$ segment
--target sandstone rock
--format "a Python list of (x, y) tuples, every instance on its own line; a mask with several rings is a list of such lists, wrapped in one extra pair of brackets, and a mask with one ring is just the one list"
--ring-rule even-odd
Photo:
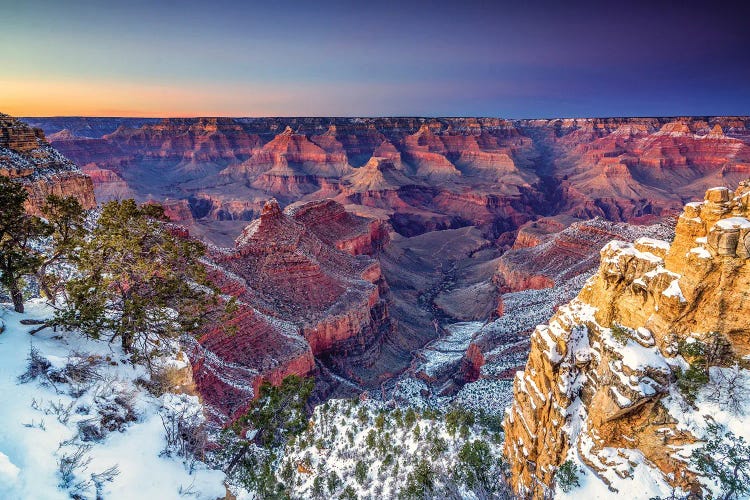
[(733, 197), (727, 189), (709, 189), (702, 203), (689, 204), (678, 221), (673, 244), (651, 239), (638, 239), (635, 244), (613, 241), (602, 248), (600, 269), (572, 303), (560, 308), (547, 325), (538, 326), (531, 338), (531, 351), (525, 370), (517, 374), (514, 385), (514, 401), (505, 418), (506, 441), (505, 452), (512, 469), (514, 489), (523, 497), (542, 497), (550, 491), (556, 468), (565, 460), (570, 448), (602, 481), (637, 451), (673, 485), (690, 490), (696, 480), (684, 461), (674, 460), (674, 448), (694, 442), (695, 437), (683, 430), (660, 402), (674, 381), (676, 344), (687, 337), (717, 333), (725, 338), (734, 356), (741, 357), (750, 352), (750, 341), (746, 321), (749, 301), (745, 300), (750, 284), (750, 262), (743, 238), (750, 229), (749, 213), (741, 201), (750, 188), (742, 183)]

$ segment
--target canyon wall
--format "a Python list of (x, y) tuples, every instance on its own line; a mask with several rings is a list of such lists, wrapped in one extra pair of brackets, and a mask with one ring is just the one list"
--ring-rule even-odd
[(580, 464), (585, 472), (614, 492), (624, 488), (633, 496), (648, 498), (651, 486), (677, 487), (686, 492), (700, 492), (702, 485), (689, 466), (691, 445), (701, 437), (699, 430), (711, 420), (704, 416), (708, 411), (718, 423), (726, 413), (724, 408), (699, 409), (678, 390), (677, 380), (695, 361), (682, 346), (701, 341), (718, 347), (712, 363), (724, 367), (740, 362), (750, 353), (750, 333), (748, 329), (750, 272), (750, 182), (743, 182), (734, 193), (725, 188), (708, 189), (702, 202), (689, 203), (679, 218), (673, 243), (644, 237), (631, 243), (614, 240), (602, 248), (600, 270), (589, 279), (576, 299), (559, 309), (546, 324), (537, 327), (531, 337), (531, 350), (525, 369), (514, 376), (514, 400), (505, 417), (505, 454), (511, 467), (514, 490), (523, 497), (545, 498), (553, 492), (556, 469), (568, 459)]
[[(380, 235), (387, 236), (377, 222), (354, 216), (332, 201), (299, 204), (282, 211), (276, 199), (265, 204), (260, 217), (245, 228), (233, 249), (212, 248), (207, 259), (209, 277), (223, 294), (223, 302), (232, 305), (230, 313), (214, 316), (189, 352), (194, 367), (196, 386), (219, 420), (235, 417), (245, 409), (264, 380), (277, 383), (289, 374), (306, 375), (317, 372), (316, 361), (333, 353), (346, 357), (358, 356), (361, 362), (377, 354), (380, 340), (391, 328), (386, 297), (388, 291), (382, 278), (378, 261), (363, 253), (383, 246)], [(337, 371), (338, 367), (329, 365), (326, 369)]]
[(750, 173), (750, 120), (744, 117), (681, 117), (673, 118), (640, 118), (521, 120), (476, 118), (211, 118), (150, 120), (138, 119), (40, 118), (28, 120), (48, 132), (54, 145), (93, 175), (98, 195), (103, 198), (132, 194), (140, 199), (187, 199), (194, 218), (212, 220), (249, 220), (258, 216), (267, 197), (274, 196), (284, 205), (298, 201), (331, 198), (388, 219), (400, 234), (413, 235), (426, 231), (476, 225), (497, 236), (539, 216), (562, 214), (583, 219), (599, 216), (614, 221), (639, 221), (679, 211), (685, 201), (700, 195), (708, 186), (735, 184)]
[(53, 148), (46, 140), (42, 130), (29, 127), (25, 123), (7, 115), (0, 114), (0, 174), (11, 178), (23, 184), (30, 194), (25, 207), (30, 214), (41, 215), (41, 209), (48, 195), (75, 196), (86, 209), (96, 207), (92, 179), (82, 173), (78, 167)]

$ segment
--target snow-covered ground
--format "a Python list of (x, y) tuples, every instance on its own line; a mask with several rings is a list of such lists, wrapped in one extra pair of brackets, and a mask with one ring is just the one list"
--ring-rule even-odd
[[(407, 409), (374, 400), (361, 401), (355, 400), (331, 400), (315, 409), (309, 429), (287, 446), (279, 468), (278, 479), (288, 487), (293, 498), (346, 498), (344, 490), (348, 487), (361, 499), (375, 499), (398, 498), (400, 491), (407, 485), (409, 475), (421, 460), (428, 462), (434, 474), (435, 488), (444, 492), (449, 482), (461, 498), (476, 499), (476, 495), (454, 475), (459, 467), (459, 453), (464, 444), (478, 440), (487, 444), (490, 450), (490, 462), (500, 459), (502, 444), (501, 434), (476, 422), (461, 429), (461, 424), (452, 429), (447, 423), (445, 415), (435, 412), (427, 413), (412, 410), (411, 421)], [(487, 467), (492, 470), (492, 481), (501, 481), (499, 470), (488, 462)], [(292, 473), (285, 478), (284, 469)], [(328, 483), (331, 477), (339, 478)]]
[[(88, 339), (73, 333), (61, 333), (46, 329), (32, 336), (27, 332), (36, 327), (20, 324), (21, 319), (45, 319), (52, 311), (40, 302), (27, 303), (27, 313), (22, 315), (0, 308), (0, 324), (6, 324), (0, 336), (0, 497), (5, 500), (46, 499), (67, 499), (76, 491), (84, 498), (96, 498), (98, 489), (102, 499), (173, 499), (181, 498), (216, 499), (225, 495), (224, 473), (208, 469), (202, 462), (186, 463), (174, 453), (168, 455), (163, 452), (167, 446), (162, 416), (177, 413), (191, 414), (193, 418), (202, 418), (200, 404), (197, 397), (169, 394), (156, 398), (135, 382), (148, 376), (145, 369), (123, 362), (125, 357), (117, 345)], [(61, 375), (73, 364), (97, 372), (79, 383), (71, 383)], [(22, 383), (19, 379), (27, 371), (31, 347), (37, 351), (40, 370), (38, 377)], [(60, 472), (76, 453), (80, 454), (79, 467), (73, 467), (69, 478)]]

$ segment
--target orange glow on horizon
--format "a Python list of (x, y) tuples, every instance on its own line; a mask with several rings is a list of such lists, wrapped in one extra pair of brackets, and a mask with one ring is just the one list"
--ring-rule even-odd
[[(293, 92), (266, 88), (254, 88), (225, 85), (207, 85), (190, 87), (149, 85), (136, 83), (60, 81), (37, 81), (0, 79), (0, 112), (14, 116), (94, 116), (127, 117), (185, 117), (208, 116), (276, 116), (285, 103), (300, 99)], [(238, 98), (247, 104), (238, 109), (237, 104)]]

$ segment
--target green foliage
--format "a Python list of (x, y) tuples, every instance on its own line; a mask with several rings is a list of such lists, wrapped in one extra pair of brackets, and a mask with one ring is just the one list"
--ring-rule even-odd
[(454, 437), (457, 430), (464, 425), (469, 427), (473, 426), (475, 422), (475, 418), (474, 414), (467, 410), (460, 408), (454, 408), (447, 412), (445, 418), (446, 430)]
[(462, 439), (466, 439), (469, 437), (470, 433), (469, 427), (465, 424), (462, 424), (459, 430), (459, 435)]
[(338, 475), (334, 470), (328, 476), (326, 480), (326, 484), (329, 492), (332, 494), (337, 491), (340, 486), (341, 486), (342, 482)]
[(393, 419), (394, 417), (395, 424), (399, 427), (403, 426), (403, 417), (402, 412), (400, 408), (396, 408), (392, 413)]
[(431, 420), (435, 420), (441, 416), (440, 412), (435, 409), (431, 408), (427, 408), (423, 411), (422, 416), (423, 419)]
[(312, 490), (312, 494), (314, 498), (322, 498), (324, 495), (324, 482), (322, 476), (316, 476), (313, 481)]
[[(307, 426), (306, 404), (313, 387), (313, 380), (294, 376), (285, 377), (279, 386), (274, 386), (266, 382), (261, 385), (257, 399), (252, 402), (246, 414), (235, 421), (231, 428), (223, 433), (219, 443), (218, 461), (228, 464), (226, 470), (230, 483), (241, 485), (250, 491), (256, 492), (259, 498), (278, 499), (287, 499), (289, 496), (285, 486), (276, 480), (278, 451), (298, 435), (300, 448), (308, 447), (308, 442), (301, 437)], [(290, 460), (281, 465), (280, 474), (287, 485), (296, 478), (294, 465)], [(252, 438), (245, 439), (245, 429), (253, 430)], [(311, 457), (306, 455), (303, 462), (309, 465)]]
[(695, 359), (701, 364), (705, 363), (705, 358), (707, 346), (704, 342), (697, 340), (690, 342), (683, 340), (678, 343), (678, 351), (680, 355), (689, 359)]
[(727, 341), (723, 336), (715, 332), (707, 334), (702, 340), (693, 339), (689, 342), (685, 340), (681, 341), (678, 346), (678, 352), (688, 361), (690, 366), (687, 370), (677, 369), (676, 374), (678, 388), (683, 395), (691, 404), (695, 402), (699, 391), (709, 382), (709, 367), (721, 363), (731, 351)]
[(238, 433), (241, 428), (247, 427), (259, 431), (255, 434), (254, 443), (267, 448), (274, 448), (285, 445), (290, 436), (302, 434), (307, 428), (308, 422), (305, 407), (314, 386), (314, 380), (293, 375), (285, 378), (278, 387), (266, 382), (260, 386), (259, 396), (251, 404), (246, 414), (238, 419), (233, 426)]
[(32, 243), (40, 237), (48, 236), (51, 232), (50, 226), (38, 217), (27, 215), (24, 207), (28, 194), (23, 186), (4, 176), (0, 176), (0, 284), (9, 290), (16, 312), (23, 312), (22, 280), (24, 276), (35, 274), (44, 261), (43, 255), (32, 247)]
[(369, 421), (369, 414), (366, 407), (362, 406), (358, 409), (357, 418), (362, 425), (367, 424)]
[(626, 345), (630, 337), (630, 333), (627, 329), (616, 323), (613, 323), (611, 327), (611, 333), (614, 340), (623, 346)]
[(57, 295), (63, 284), (59, 278), (48, 273), (49, 267), (54, 263), (65, 262), (77, 264), (79, 259), (79, 249), (84, 243), (87, 232), (85, 225), (86, 219), (86, 213), (78, 200), (74, 197), (61, 197), (54, 195), (50, 195), (41, 209), (49, 225), (53, 249), (51, 254), (47, 257), (38, 270), (37, 275), (40, 288), (44, 295), (54, 303)]
[(481, 487), (487, 491), (491, 491), (492, 477), (491, 473), (495, 460), (491, 453), (489, 446), (485, 442), (478, 440), (471, 442), (466, 442), (461, 448), (458, 455), (458, 459), (457, 474), (470, 489)]
[(412, 472), (408, 475), (405, 487), (399, 492), (399, 498), (404, 499), (422, 499), (431, 494), (435, 489), (435, 473), (431, 465), (426, 460), (422, 460), (417, 463)]
[(357, 500), (358, 496), (357, 498), (356, 492), (353, 487), (350, 485), (344, 489), (339, 497), (339, 498), (347, 500)]
[(691, 365), (687, 370), (677, 369), (676, 374), (676, 383), (678, 388), (688, 402), (694, 403), (701, 388), (702, 388), (709, 382), (709, 375), (707, 369), (699, 365)]
[(132, 200), (105, 203), (92, 237), (83, 244), (77, 262), (81, 276), (68, 281), (66, 288), (69, 298), (66, 308), (57, 314), (56, 321), (64, 326), (77, 329), (94, 338), (105, 336), (111, 340), (119, 337), (125, 352), (137, 351), (148, 360), (165, 338), (174, 337), (184, 332), (193, 332), (199, 327), (212, 299), (205, 276), (205, 270), (199, 259), (205, 252), (203, 245), (196, 241), (176, 236), (162, 225), (163, 209), (155, 205), (139, 206)]
[(368, 471), (368, 466), (361, 460), (356, 463), (354, 470), (354, 476), (359, 484), (364, 484), (367, 479)]
[(366, 445), (368, 449), (372, 449), (375, 448), (376, 444), (376, 433), (374, 430), (370, 430), (367, 435), (366, 438)]
[(495, 415), (491, 414), (481, 413), (478, 418), (478, 424), (494, 433), (499, 433), (503, 432), (503, 415)]
[(443, 439), (436, 435), (434, 435), (431, 441), (430, 455), (433, 460), (438, 459), (441, 455), (447, 451), (448, 447), (447, 442)]
[(384, 413), (380, 412), (379, 412), (375, 419), (375, 426), (378, 431), (382, 431), (386, 425), (386, 421)]
[(704, 445), (694, 451), (691, 457), (691, 462), (699, 472), (721, 488), (721, 498), (726, 500), (744, 498), (750, 491), (750, 446), (741, 436), (737, 436), (716, 424), (710, 424), (708, 428), (709, 438)]
[(294, 465), (291, 461), (287, 460), (282, 467), (280, 475), (282, 479), (286, 484), (290, 484), (294, 478), (295, 473), (296, 469)]
[(407, 429), (411, 428), (414, 424), (416, 421), (416, 415), (415, 411), (411, 408), (409, 408), (406, 412), (404, 418), (404, 423)]
[(220, 454), (227, 457), (235, 455), (238, 451), (242, 453), (242, 459), (238, 467), (233, 470), (229, 477), (230, 481), (235, 484), (239, 484), (250, 491), (255, 491), (259, 498), (278, 500), (289, 500), (289, 495), (284, 486), (277, 481), (275, 471), (276, 455), (260, 449), (253, 449), (248, 452), (243, 446), (242, 442), (235, 439), (226, 439), (230, 436), (225, 434), (220, 441)]
[(567, 460), (561, 464), (555, 475), (555, 480), (557, 485), (562, 491), (567, 493), (580, 486), (579, 475), (582, 471), (572, 460)]

